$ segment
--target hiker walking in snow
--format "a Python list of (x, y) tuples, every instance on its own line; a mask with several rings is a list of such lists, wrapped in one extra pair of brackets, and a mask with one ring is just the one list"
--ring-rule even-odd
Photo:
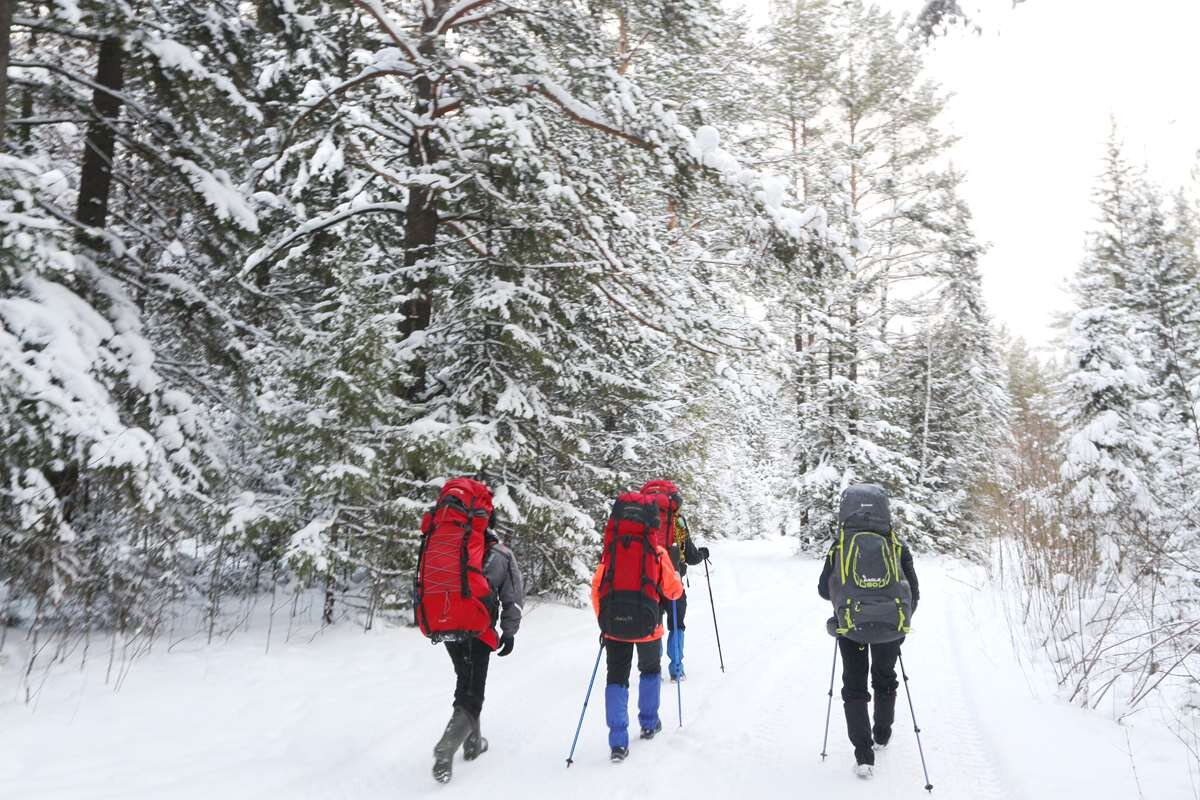
[[(682, 497), (675, 483), (665, 479), (648, 481), (641, 489), (642, 494), (664, 494), (669, 500), (662, 526), (664, 534), (663, 538), (673, 565), (681, 578), (686, 576), (688, 566), (698, 565), (709, 558), (708, 547), (697, 547), (692, 538), (685, 518), (679, 513), (682, 505)], [(684, 680), (686, 676), (683, 663), (684, 644), (686, 627), (687, 594), (685, 590), (675, 602), (675, 608), (672, 614), (671, 600), (664, 600), (663, 605), (669, 632), (667, 638), (668, 672), (672, 681)]]
[(660, 716), (663, 599), (677, 599), (683, 592), (682, 584), (661, 541), (660, 517), (668, 502), (666, 496), (629, 493), (618, 496), (605, 529), (603, 556), (592, 580), (592, 600), (606, 650), (607, 664), (605, 703), (611, 761), (620, 762), (628, 755), (628, 716), (629, 682), (635, 649), (638, 663), (638, 719), (642, 739), (652, 739), (662, 728)]
[[(469, 478), (456, 478), (444, 484), (436, 506), (424, 515), (421, 527), (423, 536), (414, 591), (414, 604), (418, 626), (435, 643), (444, 642), (456, 674), (452, 716), (434, 750), (433, 778), (444, 784), (451, 779), (453, 757), (461, 745), (464, 759), (469, 762), (488, 750), (488, 742), (481, 734), (480, 719), (491, 652), (496, 649), (502, 658), (512, 653), (521, 621), (524, 592), (522, 576), (512, 551), (499, 541), (494, 529), (492, 494), (486, 485)], [(499, 621), (500, 633), (494, 627)]]
[[(875, 747), (884, 748), (891, 738), (898, 684), (895, 666), (919, 598), (919, 587), (911, 553), (892, 530), (889, 500), (884, 489), (871, 483), (850, 486), (841, 494), (838, 534), (830, 549), (818, 585), (819, 596), (834, 603), (834, 617), (828, 621), (829, 632), (836, 637), (843, 662), (842, 695), (849, 738), (854, 748), (857, 775), (866, 779), (874, 775)], [(874, 723), (869, 712), (868, 671), (874, 693)]]

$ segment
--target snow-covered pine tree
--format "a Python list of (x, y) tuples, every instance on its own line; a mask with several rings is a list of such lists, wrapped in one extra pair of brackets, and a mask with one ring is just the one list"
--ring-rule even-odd
[[(915, 432), (894, 424), (896, 401), (885, 381), (895, 361), (894, 329), (902, 318), (919, 318), (927, 312), (898, 295), (904, 283), (929, 275), (943, 233), (926, 224), (926, 217), (939, 201), (936, 162), (951, 142), (935, 124), (945, 102), (938, 88), (922, 76), (923, 56), (906, 21), (859, 2), (831, 5), (813, 0), (799, 0), (776, 10), (771, 57), (763, 63), (788, 90), (775, 99), (773, 115), (784, 155), (797, 153), (793, 138), (806, 144), (795, 173), (808, 199), (826, 206), (841, 247), (800, 262), (788, 279), (789, 294), (775, 320), (794, 343), (792, 373), (798, 405), (795, 441), (799, 476), (795, 483), (796, 506), (802, 510), (793, 527), (806, 544), (826, 539), (832, 526), (834, 504), (841, 488), (855, 480), (876, 480), (890, 487), (901, 521), (926, 514), (908, 488), (919, 471), (919, 461), (906, 453)], [(819, 43), (813, 54), (800, 49), (809, 40)]]
[[(635, 483), (651, 474), (669, 475), (679, 483), (687, 500), (692, 527), (698, 535), (754, 536), (780, 523), (768, 514), (779, 507), (780, 483), (788, 466), (771, 409), (777, 409), (778, 394), (762, 387), (772, 380), (764, 350), (727, 348), (720, 358), (695, 348), (674, 346), (654, 374), (662, 395), (642, 418), (653, 422), (649, 447), (627, 466)], [(710, 22), (700, 36), (686, 42), (649, 38), (634, 24), (618, 16), (616, 28), (624, 73), (678, 114), (682, 121), (743, 160), (755, 158), (762, 150), (765, 131), (755, 120), (759, 72), (747, 53), (754, 48), (744, 13), (713, 7), (705, 10)], [(771, 230), (742, 192), (706, 190), (664, 193), (654, 174), (630, 177), (629, 189), (634, 212), (660, 222), (668, 259), (678, 271), (693, 274), (708, 295), (680, 305), (682, 314), (719, 312), (733, 324), (744, 324), (746, 304), (759, 308), (763, 287), (770, 285), (779, 265), (770, 252)]]
[(237, 415), (211, 413), (228, 399), (228, 367), (239, 360), (240, 339), (257, 333), (237, 319), (238, 296), (221, 265), (238, 260), (244, 237), (256, 229), (255, 213), (231, 176), (240, 152), (238, 133), (259, 114), (243, 93), (246, 31), (235, 4), (157, 3), (153, 20), (123, 2), (32, 4), (13, 18), (10, 75), (21, 88), (19, 109), (8, 117), (7, 154), (0, 165), (5, 211), (1, 247), (7, 445), (4, 466), (6, 564), (13, 572), (11, 597), (36, 597), (39, 620), (55, 618), (66, 634), (98, 624), (154, 634), (162, 606), (185, 594), (201, 590), (221, 516), (219, 428)]
[[(707, 180), (724, 192), (729, 183), (751, 201), (762, 182), (723, 151), (712, 129), (689, 130), (669, 108), (623, 72), (618, 42), (622, 13), (649, 48), (705, 35), (704, 3), (535, 4), (518, 11), (502, 3), (450, 4), (441, 1), (391, 12), (375, 2), (356, 2), (378, 44), (358, 54), (349, 74), (329, 78), (296, 119), (283, 157), (265, 172), (279, 206), (297, 217), (246, 264), (245, 271), (266, 270), (287, 286), (287, 275), (353, 260), (367, 298), (344, 282), (313, 292), (297, 334), (328, 342), (297, 361), (290, 346), (280, 354), (304, 380), (271, 400), (299, 425), (328, 424), (316, 386), (376, 385), (374, 375), (385, 374), (394, 382), (393, 392), (363, 395), (362, 424), (339, 426), (345, 451), (396, 454), (374, 462), (361, 484), (395, 498), (396, 522), (368, 530), (322, 524), (346, 503), (334, 500), (327, 480), (297, 488), (304, 519), (293, 552), (323, 566), (345, 558), (347, 536), (404, 537), (445, 476), (485, 469), (533, 589), (568, 589), (585, 568), (608, 495), (646, 468), (672, 413), (664, 401), (677, 392), (669, 362), (690, 349), (711, 357), (727, 346), (746, 346), (742, 324), (720, 305), (701, 273), (682, 267), (669, 241), (668, 201)], [(372, 330), (391, 357), (358, 363), (373, 375), (337, 374), (340, 345), (349, 334), (327, 324), (353, 318)], [(808, 219), (788, 211), (773, 194), (757, 201), (784, 236), (805, 240)], [(280, 457), (300, 475), (324, 468), (329, 450), (292, 445), (281, 439)], [(305, 203), (318, 171), (334, 191)], [(404, 222), (403, 238), (396, 247), (391, 217)]]

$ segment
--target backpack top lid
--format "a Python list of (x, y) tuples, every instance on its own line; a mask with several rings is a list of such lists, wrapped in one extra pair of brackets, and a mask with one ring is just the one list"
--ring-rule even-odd
[(606, 543), (615, 535), (638, 535), (648, 532), (656, 534), (660, 523), (660, 510), (667, 502), (665, 497), (643, 494), (639, 492), (622, 493), (615, 501), (606, 527)]
[(678, 511), (682, 504), (682, 497), (676, 484), (667, 479), (656, 479), (646, 482), (641, 488), (640, 493), (647, 495), (665, 495), (671, 502), (670, 511)]
[(891, 519), (889, 498), (883, 487), (876, 484), (857, 484), (847, 487), (842, 493), (838, 517), (840, 528), (849, 531), (867, 531), (885, 535), (891, 532)]
[(447, 481), (443, 486), (439, 495), (439, 505), (452, 498), (463, 504), (467, 508), (484, 511), (490, 516), (493, 511), (493, 498), (491, 490), (484, 484), (469, 477), (459, 477)]

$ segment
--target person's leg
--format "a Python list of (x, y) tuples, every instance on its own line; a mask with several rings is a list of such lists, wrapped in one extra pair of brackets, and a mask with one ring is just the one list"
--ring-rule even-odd
[(488, 749), (487, 741), (481, 735), (480, 717), (485, 694), (487, 676), (491, 653), (491, 647), (478, 639), (473, 639), (469, 644), (469, 653), (470, 659), (465, 689), (461, 703), (462, 707), (471, 714), (471, 730), (462, 745), (465, 760), (472, 760)]
[(453, 714), (434, 750), (435, 761), (433, 769), (433, 778), (443, 783), (450, 781), (454, 754), (470, 734), (472, 727), (472, 713), (464, 706), (471, 701), (476, 666), (471, 642), (446, 642), (446, 648), (455, 669), (456, 683)]
[(628, 685), (633, 657), (634, 643), (608, 640), (606, 644), (607, 682), (605, 693), (606, 719), (609, 729), (609, 748), (628, 748)]
[(886, 745), (890, 740), (895, 713), (895, 706), (899, 684), (895, 668), (902, 641), (872, 645), (871, 650), (871, 682), (874, 695), (874, 720), (872, 732), (874, 741), (880, 745)]
[(869, 653), (867, 648), (840, 636), (838, 642), (843, 664), (843, 681), (842, 696), (847, 726), (848, 736), (854, 748), (857, 764), (874, 764), (874, 759), (868, 703), (871, 699), (867, 689), (867, 680), (869, 668)]
[(643, 732), (656, 732), (661, 726), (659, 714), (662, 681), (661, 676), (662, 642), (660, 638), (654, 641), (638, 643), (637, 648), (639, 679), (638, 708), (639, 725)]
[(686, 592), (676, 602), (675, 614), (673, 616), (670, 601), (667, 601), (666, 610), (668, 627), (667, 650), (669, 661), (669, 673), (672, 678), (677, 679), (684, 674), (683, 659), (685, 631), (685, 617), (687, 606)]
[(457, 678), (454, 705), (467, 711), (474, 717), (479, 717), (483, 703), (491, 650), (486, 644), (476, 638), (466, 642), (447, 644), (447, 649), (451, 651), (451, 657), (455, 664)]

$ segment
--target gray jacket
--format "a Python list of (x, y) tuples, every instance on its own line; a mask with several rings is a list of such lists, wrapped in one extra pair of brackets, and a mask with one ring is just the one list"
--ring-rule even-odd
[(499, 624), (503, 635), (514, 636), (518, 632), (521, 622), (524, 599), (524, 589), (522, 576), (514, 555), (511, 550), (498, 541), (493, 541), (490, 545), (483, 564), (483, 571), (500, 604)]

